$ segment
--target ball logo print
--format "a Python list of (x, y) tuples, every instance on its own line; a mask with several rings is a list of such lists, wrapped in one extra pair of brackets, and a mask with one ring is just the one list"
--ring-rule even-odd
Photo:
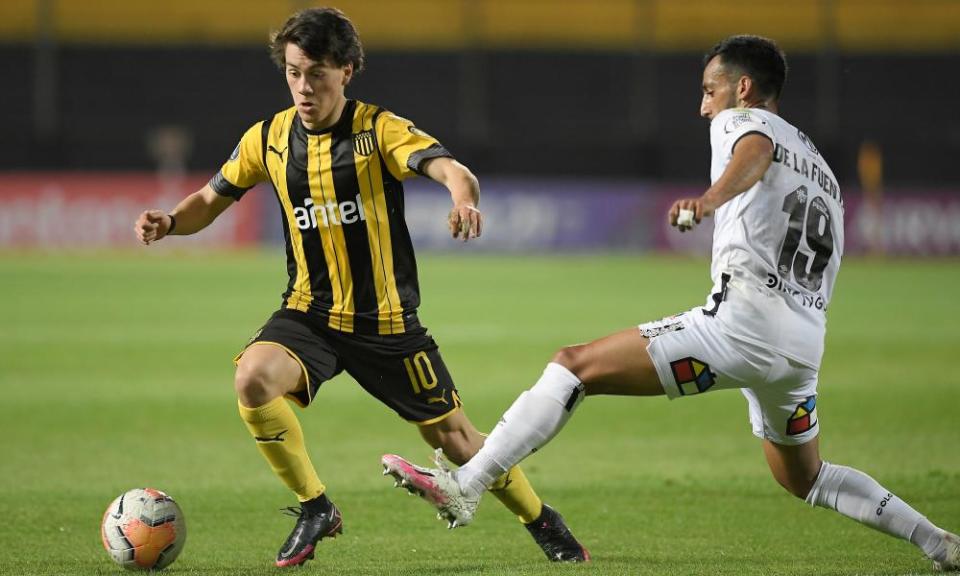
[(119, 496), (110, 504), (104, 514), (101, 527), (102, 543), (114, 562), (127, 569), (136, 570), (158, 570), (170, 565), (180, 553), (186, 540), (186, 528), (184, 516), (177, 503), (165, 493), (151, 488), (131, 489)]

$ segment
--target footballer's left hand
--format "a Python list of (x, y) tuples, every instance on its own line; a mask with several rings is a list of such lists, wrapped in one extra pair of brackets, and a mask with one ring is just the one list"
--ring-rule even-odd
[(481, 212), (472, 204), (465, 203), (456, 205), (449, 214), (448, 219), (448, 225), (453, 238), (458, 238), (465, 242), (472, 238), (476, 238), (481, 235), (483, 218)]

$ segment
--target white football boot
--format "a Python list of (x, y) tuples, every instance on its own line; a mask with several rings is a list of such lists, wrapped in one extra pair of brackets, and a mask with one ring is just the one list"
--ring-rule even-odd
[(960, 537), (954, 534), (948, 532), (944, 532), (944, 542), (946, 549), (945, 558), (941, 561), (933, 561), (933, 567), (935, 571), (960, 571)]
[(467, 525), (472, 521), (480, 499), (480, 494), (467, 494), (462, 490), (453, 473), (444, 462), (442, 449), (437, 448), (433, 459), (437, 468), (426, 468), (415, 465), (397, 455), (389, 454), (382, 456), (383, 474), (393, 476), (396, 481), (395, 486), (406, 488), (409, 494), (416, 494), (438, 509), (438, 519), (447, 520), (449, 529)]

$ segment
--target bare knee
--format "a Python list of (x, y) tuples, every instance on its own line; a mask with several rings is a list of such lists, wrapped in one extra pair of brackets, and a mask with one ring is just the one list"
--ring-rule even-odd
[(611, 382), (609, 371), (610, 365), (601, 365), (596, 362), (596, 356), (591, 357), (588, 345), (577, 345), (565, 346), (556, 352), (552, 361), (563, 366), (573, 374), (580, 381), (587, 396), (608, 393), (612, 394), (623, 393), (620, 389), (626, 379), (618, 378)]
[(283, 394), (283, 387), (277, 383), (277, 377), (265, 364), (253, 362), (242, 362), (238, 365), (235, 375), (235, 390), (240, 401), (243, 405), (251, 408), (261, 406), (269, 402)]
[(572, 345), (563, 347), (556, 352), (552, 358), (552, 362), (562, 365), (583, 381), (583, 373), (586, 366), (586, 360), (584, 352), (586, 347), (585, 345)]

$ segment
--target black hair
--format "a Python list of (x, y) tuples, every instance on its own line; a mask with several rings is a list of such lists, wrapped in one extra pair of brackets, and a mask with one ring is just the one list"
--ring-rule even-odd
[(703, 62), (704, 68), (715, 57), (719, 56), (722, 64), (726, 67), (735, 69), (751, 78), (761, 96), (779, 100), (787, 76), (788, 68), (785, 54), (773, 40), (756, 35), (737, 35), (725, 38), (704, 55)]
[(364, 52), (356, 28), (343, 12), (335, 8), (311, 8), (294, 13), (280, 29), (271, 35), (269, 46), (271, 58), (282, 70), (285, 66), (285, 52), (287, 44), (292, 43), (296, 45), (310, 58), (318, 62), (328, 59), (333, 64), (340, 67), (352, 64), (354, 73), (359, 73), (364, 67)]

